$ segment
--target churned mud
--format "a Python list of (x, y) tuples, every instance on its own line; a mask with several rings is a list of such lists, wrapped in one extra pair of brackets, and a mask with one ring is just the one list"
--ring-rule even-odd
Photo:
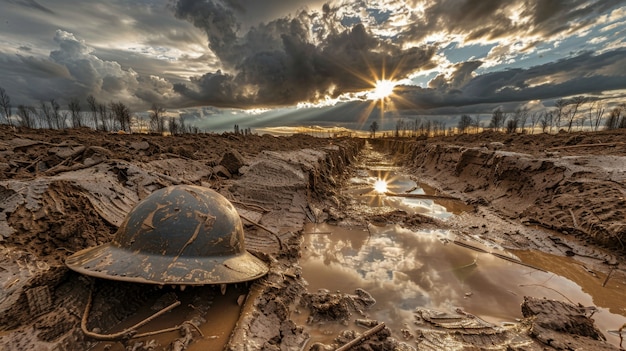
[[(511, 349), (522, 350), (619, 349), (619, 330), (626, 314), (624, 247), (625, 238), (626, 150), (624, 133), (536, 135), (510, 135), (488, 133), (422, 140), (321, 139), (303, 135), (288, 137), (199, 134), (173, 137), (103, 134), (84, 129), (56, 131), (2, 129), (0, 138), (0, 350), (333, 350), (343, 346), (363, 350)], [(254, 282), (235, 286), (159, 287), (89, 278), (68, 270), (62, 260), (73, 252), (110, 241), (128, 211), (151, 192), (176, 183), (208, 186), (231, 200), (243, 219), (247, 249), (270, 266), (270, 274)], [(133, 325), (176, 302), (181, 305), (140, 328)], [(373, 193), (373, 180), (390, 176), (387, 192)], [(99, 340), (89, 335), (120, 335), (112, 340)]]

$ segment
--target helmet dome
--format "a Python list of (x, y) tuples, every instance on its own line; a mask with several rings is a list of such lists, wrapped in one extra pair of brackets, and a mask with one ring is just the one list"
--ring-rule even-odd
[(71, 269), (83, 274), (100, 278), (141, 283), (195, 285), (233, 283), (254, 280), (268, 273), (268, 268), (263, 262), (246, 251), (244, 245), (243, 225), (235, 208), (225, 197), (208, 188), (190, 185), (178, 185), (157, 190), (141, 201), (130, 211), (111, 242), (82, 250), (66, 258), (66, 265)]

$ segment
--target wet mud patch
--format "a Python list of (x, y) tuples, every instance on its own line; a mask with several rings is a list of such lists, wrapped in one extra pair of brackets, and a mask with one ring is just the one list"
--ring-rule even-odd
[[(361, 315), (352, 316), (346, 323), (346, 305), (337, 304), (337, 320), (319, 321), (310, 316), (305, 328), (312, 336), (311, 342), (319, 349), (328, 349), (333, 345), (341, 345), (336, 336), (346, 333), (345, 329), (360, 330), (364, 321), (371, 321), (371, 326), (384, 321), (389, 332), (389, 340), (399, 341), (410, 348), (423, 349), (505, 348), (524, 349), (540, 349), (546, 340), (529, 332), (528, 316), (521, 314), (520, 305), (527, 299), (544, 299), (565, 300), (580, 306), (589, 306), (598, 314), (581, 317), (588, 323), (597, 323), (601, 332), (598, 346), (611, 348), (619, 344), (619, 338), (608, 333), (626, 322), (623, 311), (613, 309), (571, 275), (560, 276), (544, 265), (534, 266), (535, 262), (556, 262), (561, 257), (541, 252), (533, 252), (537, 257), (516, 256), (489, 238), (489, 231), (499, 229), (519, 233), (519, 225), (511, 224), (498, 228), (506, 219), (491, 220), (481, 215), (480, 203), (462, 206), (460, 211), (448, 212), (448, 208), (434, 201), (420, 204), (427, 212), (414, 211), (403, 202), (390, 201), (387, 194), (374, 192), (377, 180), (384, 179), (400, 193), (413, 192), (438, 196), (448, 194), (434, 188), (420, 189), (419, 177), (401, 175), (401, 169), (391, 166), (380, 154), (366, 149), (361, 162), (340, 192), (341, 209), (328, 210), (328, 214), (341, 213), (326, 224), (310, 224), (305, 227), (302, 255), (300, 262), (309, 292), (327, 293), (328, 297), (346, 295), (360, 287), (378, 301)], [(626, 298), (620, 290), (608, 288), (607, 293), (615, 302)], [(564, 264), (585, 269), (573, 261)], [(297, 320), (305, 322), (307, 318), (296, 315)], [(312, 311), (301, 310), (306, 315)], [(610, 343), (602, 341), (606, 336)]]

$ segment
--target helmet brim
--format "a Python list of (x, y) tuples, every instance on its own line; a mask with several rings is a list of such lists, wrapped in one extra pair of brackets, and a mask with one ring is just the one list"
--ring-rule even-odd
[(237, 255), (212, 257), (192, 256), (166, 256), (147, 254), (140, 252), (131, 252), (112, 243), (102, 245), (82, 250), (66, 258), (65, 263), (71, 269), (79, 273), (98, 278), (120, 281), (139, 283), (163, 285), (197, 285), (228, 284), (254, 280), (266, 275), (269, 269), (265, 263), (245, 250)]

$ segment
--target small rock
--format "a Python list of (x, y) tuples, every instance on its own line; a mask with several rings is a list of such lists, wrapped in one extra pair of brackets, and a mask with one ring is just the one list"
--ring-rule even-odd
[(48, 150), (48, 154), (53, 154), (59, 157), (64, 159), (67, 158), (72, 158), (83, 152), (86, 148), (85, 146), (62, 146), (58, 147), (53, 147)]
[(141, 141), (139, 142), (134, 142), (129, 145), (129, 146), (131, 149), (140, 150), (145, 150), (149, 149), (150, 146), (148, 142), (146, 141)]
[(224, 166), (231, 174), (239, 174), (239, 169), (245, 165), (245, 160), (241, 154), (236, 150), (232, 149), (224, 154), (218, 165)]

